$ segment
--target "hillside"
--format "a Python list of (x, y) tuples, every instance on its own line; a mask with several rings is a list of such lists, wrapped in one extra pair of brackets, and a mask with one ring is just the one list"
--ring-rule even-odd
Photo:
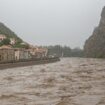
[(85, 56), (88, 57), (103, 58), (105, 58), (105, 7), (104, 7), (101, 14), (101, 19), (99, 24), (94, 30), (92, 35), (86, 40), (84, 48)]
[(15, 33), (2, 23), (0, 23), (0, 34), (3, 34), (7, 36), (5, 37), (12, 38), (16, 38), (18, 40), (16, 41), (21, 41), (22, 43), (22, 39), (18, 37)]
[[(13, 46), (12, 44), (12, 47), (17, 48), (28, 48), (29, 46), (29, 44), (24, 42), (21, 38), (20, 38), (10, 29), (2, 23), (0, 23), (0, 34), (5, 35), (7, 38), (7, 40), (0, 42), (0, 46), (7, 44), (8, 44), (9, 41), (7, 41), (11, 39), (9, 38), (13, 38), (17, 41), (16, 42)], [(22, 44), (23, 43), (25, 44)]]

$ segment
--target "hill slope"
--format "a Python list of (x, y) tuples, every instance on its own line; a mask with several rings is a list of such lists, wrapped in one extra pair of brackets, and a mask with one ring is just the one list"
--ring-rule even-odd
[[(14, 38), (16, 40), (16, 43), (14, 45), (12, 45), (13, 48), (29, 48), (29, 44), (25, 42), (15, 34), (11, 29), (8, 28), (8, 27), (3, 24), (3, 23), (0, 23), (0, 34), (2, 34), (5, 35), (7, 37), (7, 39), (9, 39), (10, 40), (10, 38)], [(3, 42), (4, 41), (0, 42), (0, 46), (5, 45)], [(24, 43), (23, 45), (22, 43)], [(6, 41), (7, 41), (7, 40)], [(6, 43), (7, 43), (7, 42)]]
[(104, 7), (101, 14), (101, 19), (99, 24), (98, 27), (95, 28), (93, 32), (92, 36), (90, 36), (88, 40), (86, 40), (84, 48), (84, 50), (86, 57), (92, 57), (101, 58), (105, 58), (105, 7)]
[(4, 34), (7, 38), (16, 38), (17, 41), (22, 42), (22, 39), (20, 38), (11, 30), (2, 23), (0, 23), (0, 34)]

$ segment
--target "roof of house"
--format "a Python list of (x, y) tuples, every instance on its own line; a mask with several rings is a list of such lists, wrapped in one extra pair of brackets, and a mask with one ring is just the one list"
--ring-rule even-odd
[(0, 49), (13, 49), (12, 46), (8, 45), (4, 45), (0, 47)]

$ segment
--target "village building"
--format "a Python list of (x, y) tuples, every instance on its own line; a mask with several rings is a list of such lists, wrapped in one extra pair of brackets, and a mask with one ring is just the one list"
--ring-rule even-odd
[(27, 60), (32, 58), (30, 52), (28, 50), (24, 49), (17, 48), (16, 50), (15, 48), (15, 59), (16, 61), (21, 60)]
[(5, 35), (1, 34), (0, 35), (0, 42), (7, 38)]
[(26, 60), (30, 60), (36, 58), (42, 58), (47, 57), (47, 52), (49, 51), (45, 48), (38, 47), (34, 47), (29, 49), (21, 48), (13, 48), (9, 45), (5, 45), (1, 47), (0, 48), (0, 62), (4, 62), (17, 61)]
[(48, 52), (48, 49), (35, 46), (36, 47), (32, 46), (31, 47), (29, 50), (30, 52), (34, 59), (35, 58), (39, 58), (46, 57)]
[(36, 55), (37, 47), (32, 47), (29, 49), (28, 50), (31, 54), (33, 58), (36, 58)]
[(39, 58), (47, 57), (48, 49), (44, 48), (38, 48), (36, 52), (36, 56)]
[(3, 45), (5, 46), (0, 47), (0, 62), (7, 62), (14, 61), (15, 57), (14, 49), (12, 48), (10, 47), (12, 46), (7, 46)]
[(10, 44), (12, 45), (16, 44), (16, 39), (14, 38), (10, 38)]

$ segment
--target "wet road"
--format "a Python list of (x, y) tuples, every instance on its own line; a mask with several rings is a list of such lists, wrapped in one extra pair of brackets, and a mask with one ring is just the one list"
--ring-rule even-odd
[(105, 60), (100, 59), (96, 59), (76, 58), (67, 58), (63, 59), (59, 62), (50, 64), (38, 65), (13, 69), (1, 70), (0, 73), (0, 105), (105, 105)]

